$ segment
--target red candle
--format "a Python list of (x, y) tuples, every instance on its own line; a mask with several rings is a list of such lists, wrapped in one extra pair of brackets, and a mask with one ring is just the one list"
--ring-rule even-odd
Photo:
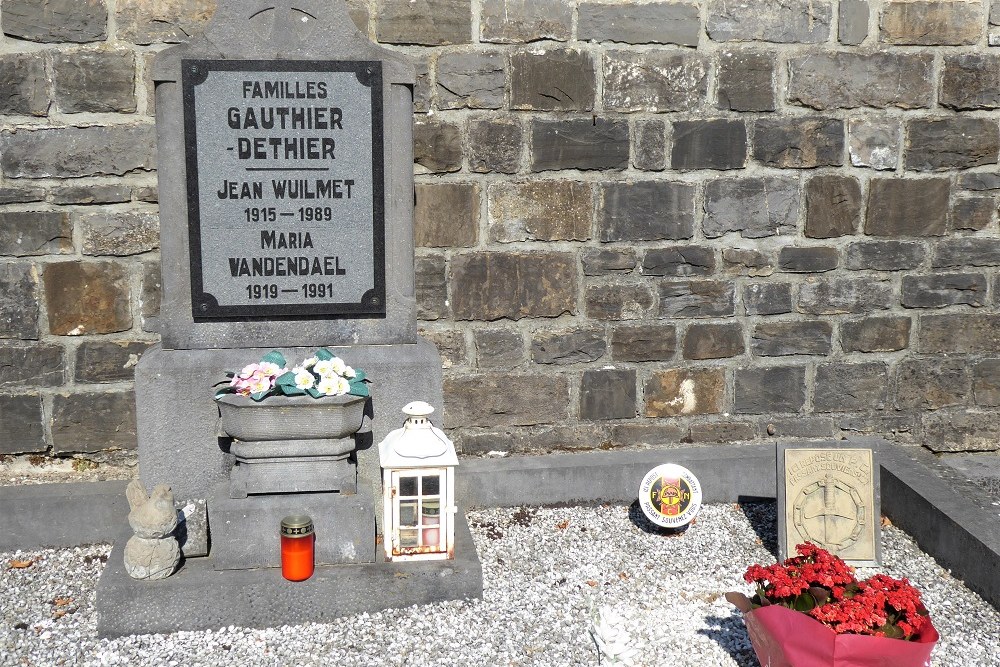
[(298, 515), (285, 517), (281, 523), (281, 552), (282, 574), (285, 579), (292, 581), (302, 581), (311, 577), (314, 571), (314, 552), (315, 538), (312, 520), (307, 516)]

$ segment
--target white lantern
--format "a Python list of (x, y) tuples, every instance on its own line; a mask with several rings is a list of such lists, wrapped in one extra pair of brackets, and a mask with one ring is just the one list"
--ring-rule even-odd
[(445, 559), (454, 558), (454, 523), (456, 510), (454, 504), (454, 474), (458, 461), (454, 446), (441, 430), (433, 426), (427, 417), (435, 410), (422, 400), (404, 405), (403, 412), (408, 416), (403, 427), (390, 432), (378, 446), (383, 477), (383, 517), (384, 547), (387, 558), (393, 561)]

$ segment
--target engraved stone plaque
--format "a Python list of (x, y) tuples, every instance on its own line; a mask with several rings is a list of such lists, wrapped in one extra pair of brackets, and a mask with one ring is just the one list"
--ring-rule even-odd
[(778, 480), (779, 559), (795, 555), (795, 545), (809, 541), (833, 553), (852, 565), (874, 565), (880, 561), (880, 513), (878, 501), (878, 487), (872, 450), (848, 447), (793, 447), (779, 445), (777, 453)]

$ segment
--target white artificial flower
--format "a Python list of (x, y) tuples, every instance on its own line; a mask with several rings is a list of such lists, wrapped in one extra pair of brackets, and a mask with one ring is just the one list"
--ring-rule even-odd
[(337, 394), (340, 395), (347, 394), (350, 390), (350, 382), (346, 378), (340, 377), (337, 380)]
[(267, 375), (276, 376), (283, 374), (286, 370), (271, 362), (261, 362), (258, 367), (261, 372)]
[(601, 607), (593, 621), (590, 633), (598, 647), (600, 664), (605, 665), (620, 665), (624, 667), (632, 666), (639, 651), (633, 644), (633, 640), (622, 617), (609, 607)]
[(315, 363), (312, 370), (323, 378), (325, 378), (336, 374), (331, 360), (320, 360)]
[(314, 386), (315, 382), (315, 378), (309, 371), (302, 367), (298, 367), (293, 369), (295, 384), (296, 387), (301, 390), (305, 390)]
[(317, 386), (317, 389), (322, 395), (333, 396), (339, 395), (345, 392), (339, 391), (339, 378), (335, 376), (322, 376)]
[(302, 368), (308, 369), (315, 365), (318, 361), (317, 357), (313, 356), (306, 359), (302, 362)]
[(344, 370), (342, 375), (347, 378), (352, 379), (356, 377), (356, 372), (353, 368), (349, 366), (345, 366)]
[(344, 361), (340, 358), (335, 356), (330, 360), (333, 371), (338, 375), (343, 376), (344, 372), (347, 367)]

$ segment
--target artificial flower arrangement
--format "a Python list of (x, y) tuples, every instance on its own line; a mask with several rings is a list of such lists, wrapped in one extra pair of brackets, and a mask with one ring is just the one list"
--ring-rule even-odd
[(740, 593), (729, 593), (725, 597), (743, 612), (750, 638), (761, 664), (779, 667), (866, 667), (891, 664), (895, 667), (926, 667), (938, 635), (921, 600), (919, 591), (904, 578), (899, 580), (880, 574), (858, 582), (853, 569), (838, 557), (810, 543), (796, 546), (797, 556), (771, 566), (751, 565), (743, 576), (746, 581), (755, 585), (756, 591), (752, 599)]
[(325, 348), (319, 348), (314, 355), (302, 361), (300, 365), (289, 368), (284, 356), (279, 351), (272, 351), (265, 355), (260, 362), (247, 365), (241, 371), (227, 373), (228, 380), (221, 382), (215, 386), (224, 385), (216, 393), (216, 399), (228, 393), (246, 396), (258, 402), (270, 396), (297, 396), (308, 395), (314, 398), (321, 398), (325, 396), (339, 396), (347, 394), (365, 397), (369, 396), (366, 376), (362, 370), (352, 368)]

